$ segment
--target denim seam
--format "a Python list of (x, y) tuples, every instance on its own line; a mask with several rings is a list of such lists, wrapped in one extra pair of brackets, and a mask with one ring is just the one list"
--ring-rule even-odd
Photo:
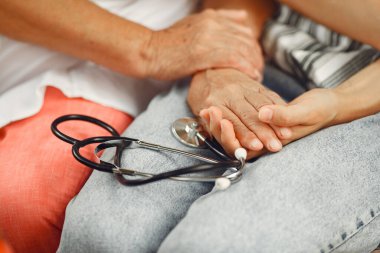
[[(362, 230), (371, 223), (371, 222), (380, 217), (380, 212), (378, 208), (378, 212), (372, 217), (371, 218), (366, 224), (364, 224), (354, 231), (353, 231), (343, 240), (338, 244), (332, 248), (330, 248), (330, 251), (324, 251), (323, 249), (319, 252), (327, 253), (331, 253), (335, 251), (337, 249), (343, 245), (347, 242)], [(370, 210), (373, 211), (373, 209)]]

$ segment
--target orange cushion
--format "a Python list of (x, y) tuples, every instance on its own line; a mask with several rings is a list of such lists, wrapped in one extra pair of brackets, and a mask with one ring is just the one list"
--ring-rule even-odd
[(0, 253), (11, 253), (13, 252), (11, 248), (5, 241), (0, 239)]
[[(74, 113), (92, 116), (100, 119), (115, 127), (120, 133), (132, 122), (132, 117), (117, 110), (78, 98), (73, 99), (65, 97), (60, 91), (48, 86), (46, 93), (43, 107), (39, 113), (29, 118), (12, 123), (0, 129), (0, 228), (16, 252), (55, 252), (58, 246), (64, 219), (65, 208), (70, 200), (78, 193), (88, 178), (92, 171), (79, 163), (72, 157), (70, 145), (59, 140), (51, 133), (50, 125), (53, 120), (61, 115)], [(69, 123), (62, 125), (62, 130), (78, 138), (84, 138), (99, 135), (109, 135), (106, 131), (98, 127), (82, 122)], [(87, 156), (94, 156), (89, 148), (82, 153)]]

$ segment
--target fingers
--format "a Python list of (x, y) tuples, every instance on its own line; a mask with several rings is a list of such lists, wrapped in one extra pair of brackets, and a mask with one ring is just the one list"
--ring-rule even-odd
[(221, 129), (220, 122), (222, 119), (222, 112), (219, 110), (212, 109), (212, 107), (208, 110), (210, 119), (209, 122), (209, 129), (210, 133), (218, 140), (219, 143), (221, 140), (220, 138), (221, 134)]
[[(272, 128), (268, 124), (261, 122), (258, 118), (258, 113), (255, 107), (246, 100), (239, 100), (237, 101), (233, 101), (230, 105), (231, 110), (249, 130), (249, 131), (253, 132), (269, 151), (276, 152), (282, 149), (282, 145), (278, 137)], [(263, 100), (258, 103), (266, 103), (271, 104), (272, 102), (268, 99), (260, 95), (256, 95), (256, 100)]]
[(270, 105), (262, 107), (259, 111), (259, 117), (260, 121), (267, 123), (272, 124), (279, 126), (289, 127), (290, 126), (300, 125), (304, 123), (306, 118), (308, 117), (308, 110), (304, 107), (297, 105), (288, 105), (290, 106), (282, 105)]
[[(286, 105), (287, 103), (276, 93), (268, 89), (264, 88), (259, 88), (258, 92), (264, 95), (265, 96), (265, 100), (261, 99), (257, 99), (257, 96), (250, 96), (246, 99), (258, 110), (264, 106), (266, 105), (270, 105), (270, 101), (274, 104), (282, 105)], [(269, 124), (270, 126), (274, 131), (279, 139), (283, 140), (290, 139), (292, 136), (292, 132), (290, 128), (284, 127), (280, 127), (273, 124)]]
[(293, 137), (293, 133), (291, 129), (288, 127), (279, 127), (275, 125), (271, 124), (270, 125), (272, 129), (273, 129), (276, 134), (277, 137), (282, 140), (286, 140), (291, 138)]
[[(223, 147), (225, 146), (230, 148), (235, 147), (234, 139), (229, 140), (226, 138), (224, 138), (223, 144), (221, 138), (221, 131), (220, 126), (222, 119), (226, 119), (233, 124), (233, 128), (234, 134), (242, 146), (247, 149), (257, 151), (262, 149), (263, 145), (257, 136), (244, 125), (236, 115), (224, 107), (223, 111), (217, 107), (213, 106), (208, 109), (209, 113), (213, 119), (210, 123), (210, 132), (218, 141)], [(229, 129), (228, 127), (225, 129)]]
[[(221, 144), (225, 151), (225, 152), (231, 156), (233, 156), (234, 153), (236, 149), (241, 147), (242, 146), (240, 142), (237, 138), (235, 132), (234, 126), (229, 120), (223, 119), (219, 122), (220, 126), (220, 130), (214, 126), (213, 127), (214, 131), (216, 129), (221, 132), (219, 132), (221, 136), (216, 136), (217, 141)], [(254, 157), (256, 157), (268, 151), (265, 149), (263, 149), (263, 146), (260, 142), (261, 147), (257, 149), (253, 150), (248, 150), (248, 154), (247, 158), (250, 159)], [(211, 110), (206, 109), (201, 112), (202, 117), (210, 118)], [(207, 123), (207, 118), (205, 120)], [(216, 121), (213, 121), (213, 125), (214, 123)], [(208, 121), (209, 124), (211, 122), (209, 121)]]
[(221, 131), (220, 144), (222, 145), (224, 149), (228, 154), (232, 155), (236, 149), (241, 147), (240, 143), (236, 137), (232, 123), (227, 120), (223, 119), (220, 121)]

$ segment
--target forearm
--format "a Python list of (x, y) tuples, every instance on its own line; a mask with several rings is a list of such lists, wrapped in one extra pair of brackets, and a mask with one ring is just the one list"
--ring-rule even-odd
[(380, 20), (380, 5), (378, 0), (368, 0), (364, 1), (350, 0), (343, 1), (323, 0), (311, 0), (307, 1), (293, 0), (280, 0), (281, 2), (286, 4), (297, 11), (321, 24), (325, 25), (333, 30), (346, 35), (361, 42), (372, 45), (374, 47), (380, 50), (380, 28), (379, 24)]
[(335, 124), (347, 122), (380, 112), (380, 60), (378, 60), (361, 71), (334, 89), (334, 91), (338, 98), (338, 113), (334, 121)]
[(240, 9), (244, 10), (248, 13), (250, 25), (254, 34), (254, 37), (258, 39), (260, 37), (264, 27), (265, 22), (273, 15), (275, 9), (275, 5), (273, 1), (269, 0), (237, 0), (233, 1), (227, 0), (204, 0), (202, 8), (223, 9)]
[(143, 60), (144, 62), (143, 48), (149, 40), (151, 31), (143, 26), (128, 21), (110, 13), (90, 2), (85, 0), (36, 0), (32, 1), (14, 0), (4, 0), (0, 2), (0, 33), (15, 39), (36, 44), (74, 56), (83, 59), (92, 61), (110, 68), (124, 74), (136, 77), (145, 77)]

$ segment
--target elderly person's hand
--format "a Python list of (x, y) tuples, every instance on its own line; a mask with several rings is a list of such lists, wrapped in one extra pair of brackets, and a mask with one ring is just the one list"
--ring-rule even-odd
[(259, 73), (263, 66), (260, 48), (257, 43), (257, 36), (248, 25), (250, 19), (245, 11), (227, 10), (206, 10), (200, 13), (188, 16), (166, 29), (155, 31), (105, 10), (90, 1), (40, 0), (31, 2), (19, 0), (12, 1), (0, 1), (0, 23), (5, 24), (0, 27), (0, 33), (14, 39), (31, 43), (65, 53), (78, 58), (91, 61), (131, 77), (170, 80), (178, 79), (205, 69), (227, 67), (238, 69), (254, 78), (261, 78)]
[(241, 145), (249, 150), (249, 155), (253, 156), (259, 152), (261, 152), (264, 147), (268, 150), (274, 152), (279, 151), (282, 147), (281, 140), (291, 137), (289, 128), (282, 128), (274, 126), (261, 122), (258, 117), (258, 112), (263, 106), (276, 104), (281, 105), (287, 104), (275, 93), (267, 89), (263, 85), (241, 72), (233, 69), (218, 69), (216, 70), (209, 70), (196, 74), (193, 79), (189, 91), (188, 98), (188, 102), (194, 114), (203, 118), (206, 127), (228, 153), (233, 154), (234, 150)]
[(229, 10), (206, 10), (200, 13), (192, 15), (187, 17), (165, 30), (153, 32), (146, 51), (147, 64), (146, 75), (153, 78), (164, 80), (169, 80), (193, 74), (199, 71), (214, 68), (221, 68), (228, 67), (237, 69), (258, 80), (261, 78), (261, 72), (263, 68), (263, 63), (261, 49), (257, 41), (252, 35), (252, 30), (246, 25), (247, 21), (247, 13), (243, 11)]

